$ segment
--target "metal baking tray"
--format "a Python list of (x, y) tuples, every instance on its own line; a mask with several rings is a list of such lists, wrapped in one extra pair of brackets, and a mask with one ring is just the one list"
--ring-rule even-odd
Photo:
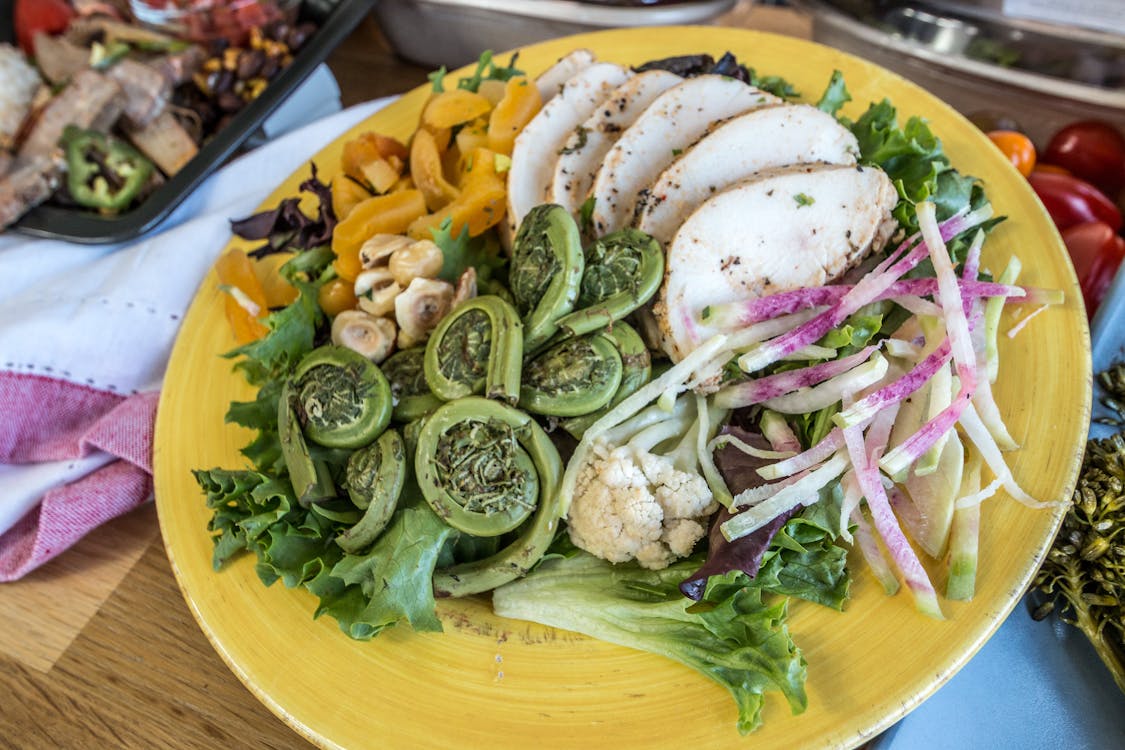
[(1033, 140), (1044, 143), (1060, 126), (1081, 119), (1100, 119), (1125, 128), (1125, 36), (1073, 26), (1039, 23), (1009, 18), (980, 5), (944, 0), (794, 0), (794, 4), (811, 15), (814, 40), (890, 68), (932, 92), (968, 116), (978, 113), (1003, 114), (1016, 120)]
[(408, 60), (428, 66), (458, 67), (476, 60), (482, 50), (507, 50), (557, 37), (609, 28), (708, 23), (733, 7), (737, 0), (684, 0), (654, 4), (568, 0), (390, 0), (377, 4), (374, 14), (384, 33), (397, 53)]
[(208, 175), (228, 160), (262, 125), (271, 114), (353, 30), (369, 13), (376, 0), (305, 0), (300, 9), (300, 19), (315, 21), (319, 28), (295, 56), (291, 64), (274, 78), (262, 93), (234, 116), (228, 125), (202, 146), (193, 159), (131, 211), (106, 218), (93, 212), (47, 205), (36, 207), (8, 230), (32, 236), (66, 240), (86, 244), (101, 244), (122, 242), (141, 236), (156, 226), (199, 186)]

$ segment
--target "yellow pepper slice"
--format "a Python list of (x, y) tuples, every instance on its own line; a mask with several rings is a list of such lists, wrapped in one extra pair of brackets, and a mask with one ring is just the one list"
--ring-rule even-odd
[(269, 309), (261, 282), (255, 273), (253, 264), (245, 252), (239, 249), (231, 249), (225, 253), (216, 261), (215, 268), (221, 287), (225, 288), (224, 300), (225, 314), (235, 339), (241, 345), (260, 339), (268, 333), (268, 329), (259, 319), (267, 314)]
[(432, 211), (436, 211), (455, 199), (459, 193), (458, 189), (447, 181), (443, 172), (442, 151), (438, 146), (432, 133), (425, 129), (419, 129), (415, 134), (411, 145), (410, 158), (410, 172), (415, 184), (423, 195), (428, 209)]
[(515, 138), (542, 107), (542, 101), (537, 87), (525, 76), (516, 76), (506, 82), (504, 96), (492, 111), (489, 118), (488, 135), (488, 147), (493, 151), (507, 155), (511, 154)]
[(412, 222), (407, 231), (410, 236), (420, 240), (432, 238), (432, 230), (439, 228), (446, 219), (452, 219), (451, 229), (453, 236), (459, 235), (463, 227), (468, 226), (470, 236), (477, 236), (501, 221), (504, 215), (506, 198), (506, 183), (503, 175), (497, 171), (498, 161), (497, 154), (486, 148), (477, 148), (466, 162), (461, 182), (463, 188), (458, 198), (437, 211), (421, 217)]
[(492, 104), (485, 96), (463, 89), (452, 89), (439, 93), (431, 98), (422, 113), (422, 124), (427, 128), (437, 130), (452, 128), (487, 114), (492, 108)]
[(332, 248), (336, 256), (334, 266), (339, 276), (349, 281), (354, 281), (362, 268), (359, 251), (364, 242), (375, 234), (382, 233), (402, 234), (417, 218), (426, 214), (426, 205), (422, 192), (414, 189), (406, 189), (367, 199), (356, 206), (342, 222), (338, 223), (333, 232)]

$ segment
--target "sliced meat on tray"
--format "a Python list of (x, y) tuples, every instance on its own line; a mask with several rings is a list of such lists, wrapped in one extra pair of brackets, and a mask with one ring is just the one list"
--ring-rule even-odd
[(112, 78), (93, 70), (84, 70), (75, 75), (67, 86), (47, 104), (28, 134), (18, 153), (21, 160), (28, 161), (48, 156), (55, 150), (65, 128), (70, 124), (82, 128), (108, 131), (117, 120), (125, 107), (125, 97), (121, 86)]

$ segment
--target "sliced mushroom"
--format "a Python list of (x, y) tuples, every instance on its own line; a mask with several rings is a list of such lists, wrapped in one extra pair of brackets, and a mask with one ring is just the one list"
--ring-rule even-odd
[(474, 267), (470, 266), (461, 274), (458, 280), (451, 304), (451, 309), (457, 306), (467, 300), (476, 297), (478, 293), (477, 280), (477, 275)]
[(403, 349), (425, 341), (433, 329), (447, 313), (451, 309), (454, 289), (452, 285), (444, 281), (420, 278), (414, 278), (406, 290), (395, 298), (395, 316), (400, 329), (399, 344)]
[(393, 275), (387, 267), (378, 267), (361, 272), (357, 277), (355, 283), (355, 293), (361, 309), (375, 316), (385, 316), (394, 313), (394, 301), (404, 288), (394, 281)]
[(402, 286), (407, 287), (414, 278), (435, 278), (441, 271), (445, 259), (441, 250), (432, 240), (417, 240), (406, 246), (396, 249), (391, 255), (389, 261), (389, 268), (396, 282)]
[(359, 251), (361, 263), (365, 270), (387, 265), (392, 255), (396, 250), (409, 246), (415, 241), (410, 238), (402, 235), (380, 233), (374, 235), (365, 241)]
[(396, 331), (394, 323), (390, 319), (374, 316), (360, 310), (348, 310), (339, 313), (333, 321), (331, 333), (332, 342), (337, 345), (346, 347), (360, 354), (378, 364), (387, 358), (394, 348)]

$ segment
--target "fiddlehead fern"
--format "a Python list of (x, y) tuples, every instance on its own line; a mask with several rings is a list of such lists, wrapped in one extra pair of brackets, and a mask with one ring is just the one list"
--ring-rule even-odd
[(609, 403), (593, 412), (580, 416), (564, 420), (560, 423), (563, 429), (577, 439), (581, 438), (587, 428), (607, 412), (650, 380), (652, 373), (652, 363), (650, 353), (642, 338), (634, 328), (623, 321), (616, 321), (601, 334), (612, 340), (621, 358), (623, 369), (620, 385)]
[(292, 383), (294, 405), (308, 439), (321, 445), (337, 448), (358, 448), (372, 442), (389, 425), (392, 409), (392, 399), (389, 384), (377, 366), (361, 355), (347, 348), (329, 345), (314, 350), (303, 358), (296, 369)]
[(522, 327), (515, 309), (498, 297), (487, 295), (466, 301), (449, 313), (436, 328), (426, 345), (424, 359), (425, 379), (433, 393), (448, 402), (466, 396), (481, 394), (513, 404), (519, 399), (520, 371), (523, 350)]
[(384, 362), (380, 367), (390, 386), (393, 399), (392, 419), (399, 423), (407, 423), (419, 418), (439, 406), (443, 401), (432, 392), (425, 378), (424, 368), (425, 348), (415, 347), (398, 351)]
[(314, 503), (329, 499), (335, 495), (335, 489), (329, 472), (312, 458), (298, 416), (299, 405), (291, 382), (287, 380), (282, 387), (278, 404), (278, 429), (282, 455), (292, 487), (300, 505), (307, 508)]
[(582, 335), (605, 327), (629, 314), (646, 303), (658, 290), (664, 276), (664, 255), (658, 241), (641, 231), (629, 228), (614, 232), (595, 241), (585, 250), (585, 263), (576, 310), (556, 321), (558, 327), (565, 335)]
[(336, 538), (337, 544), (348, 553), (355, 553), (370, 545), (387, 526), (395, 510), (404, 485), (407, 472), (405, 446), (400, 434), (395, 429), (386, 429), (376, 441), (354, 452), (346, 464), (345, 484), (348, 494), (355, 506), (365, 511), (360, 520)]
[(521, 387), (520, 406), (530, 412), (548, 416), (573, 417), (588, 414), (606, 405), (614, 396), (620, 385), (623, 372), (622, 358), (612, 339), (600, 333), (566, 339), (552, 346), (525, 364)]
[(527, 414), (493, 400), (469, 397), (446, 403), (426, 418), (419, 434), (414, 463), (419, 486), (432, 509), (450, 525), (468, 535), (489, 537), (518, 530), (518, 536), (507, 546), (481, 560), (456, 565), (434, 573), (434, 588), (437, 595), (462, 596), (489, 590), (524, 574), (540, 559), (552, 541), (560, 518), (558, 481), (563, 469), (557, 450), (544, 431)]
[(530, 353), (545, 344), (558, 330), (556, 320), (572, 311), (578, 298), (584, 267), (584, 259), (578, 227), (571, 215), (562, 206), (545, 204), (533, 208), (524, 218), (513, 241), (509, 270), (509, 286), (524, 324), (524, 349)]

